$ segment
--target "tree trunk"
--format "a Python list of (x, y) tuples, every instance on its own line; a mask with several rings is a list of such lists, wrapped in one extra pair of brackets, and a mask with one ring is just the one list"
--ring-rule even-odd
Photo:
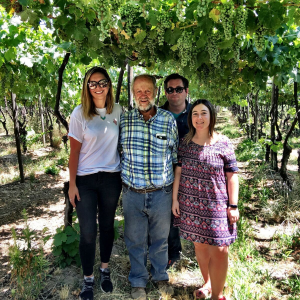
[(290, 155), (290, 154), (292, 151), (292, 147), (288, 144), (288, 140), (294, 129), (297, 123), (300, 116), (300, 109), (296, 114), (293, 122), (291, 125), (290, 129), (289, 129), (284, 141), (283, 146), (283, 154), (281, 162), (280, 174), (284, 181), (287, 182), (288, 187), (291, 188), (291, 183), (288, 178), (287, 173), (287, 165)]
[(254, 141), (257, 142), (258, 140), (258, 123), (259, 115), (258, 102), (258, 98), (259, 90), (258, 90), (255, 96), (254, 113)]
[(160, 96), (161, 90), (161, 86), (158, 87), (157, 100), (157, 106), (159, 106)]
[(48, 104), (46, 101), (45, 108), (46, 124), (48, 130), (49, 136), (50, 146), (53, 147), (53, 122), (49, 111)]
[(41, 94), (39, 94), (39, 111), (41, 119), (41, 123), (43, 136), (43, 143), (44, 147), (46, 146), (45, 133), (44, 118), (43, 114), (43, 110), (41, 98)]
[(61, 123), (63, 124), (67, 131), (68, 133), (69, 129), (68, 123), (65, 119), (61, 114), (59, 109), (61, 94), (63, 79), (63, 75), (64, 71), (69, 59), (70, 55), (69, 51), (65, 56), (62, 64), (59, 69), (58, 74), (59, 75), (58, 82), (57, 90), (55, 107), (54, 112), (54, 114)]
[(19, 132), (18, 115), (17, 117), (18, 112), (17, 111), (16, 98), (16, 94), (15, 94), (11, 92), (12, 108), (13, 117), (14, 127), (15, 140), (16, 142), (17, 152), (19, 167), (20, 176), (21, 180), (21, 183), (24, 183), (25, 179), (24, 180), (24, 175), (22, 159), (21, 149)]
[[(276, 128), (278, 116), (278, 88), (274, 83), (274, 78), (273, 80), (272, 89), (271, 108), (270, 112), (271, 120), (271, 140), (274, 146), (275, 144), (276, 146)], [(276, 152), (271, 149), (271, 167), (276, 171), (278, 171), (278, 165), (277, 152)]]
[(0, 111), (4, 119), (3, 122), (1, 119), (0, 122), (1, 122), (6, 133), (6, 136), (8, 136), (8, 130), (6, 124), (6, 118), (4, 112), (3, 112), (1, 107), (0, 106)]
[(123, 80), (125, 69), (127, 62), (125, 62), (124, 66), (125, 67), (120, 69), (118, 81), (116, 93), (116, 98), (115, 102), (118, 103), (119, 103), (119, 100), (122, 86)]
[(128, 63), (127, 68), (127, 83), (128, 87), (127, 85), (128, 91), (128, 110), (129, 110), (133, 109), (134, 105), (133, 104), (133, 96), (131, 90), (131, 85), (133, 78), (133, 69)]

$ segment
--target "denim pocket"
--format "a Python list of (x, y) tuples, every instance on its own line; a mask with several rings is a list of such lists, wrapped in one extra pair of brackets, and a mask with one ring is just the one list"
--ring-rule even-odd
[(123, 185), (122, 186), (122, 194), (125, 195), (129, 192), (129, 188), (128, 188)]
[(168, 194), (172, 193), (173, 188), (173, 184), (172, 184), (168, 186), (167, 186), (162, 189), (164, 193), (164, 194)]

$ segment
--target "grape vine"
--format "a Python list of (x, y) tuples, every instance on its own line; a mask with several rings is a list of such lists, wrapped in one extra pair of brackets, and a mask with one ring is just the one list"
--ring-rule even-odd
[(219, 65), (220, 62), (219, 51), (217, 47), (218, 37), (218, 33), (212, 33), (208, 39), (207, 49), (210, 57), (210, 62), (214, 65)]
[(177, 17), (180, 22), (184, 22), (184, 12), (185, 0), (178, 0), (176, 7), (176, 13)]
[(258, 51), (262, 51), (264, 49), (265, 45), (264, 37), (265, 31), (265, 29), (261, 24), (255, 32), (254, 36), (254, 40), (255, 46)]
[(132, 31), (134, 27), (133, 24), (140, 16), (142, 12), (140, 7), (137, 5), (132, 4), (130, 3), (125, 4), (127, 5), (122, 6), (119, 10), (121, 16), (121, 20), (126, 22), (124, 27), (127, 34), (130, 36), (132, 35), (133, 31)]
[(168, 12), (162, 11), (157, 17), (158, 22), (159, 24), (157, 25), (158, 43), (159, 45), (163, 45), (164, 43), (164, 38), (165, 30), (171, 26), (172, 24), (170, 20)]
[(225, 39), (227, 40), (231, 39), (232, 35), (232, 24), (233, 18), (235, 14), (234, 6), (232, 2), (226, 2), (228, 3), (224, 4), (220, 7), (221, 17), (222, 27), (223, 25), (225, 35)]
[(246, 22), (248, 14), (247, 8), (243, 6), (239, 6), (236, 11), (236, 29), (239, 35), (244, 36), (247, 34), (246, 26)]
[(178, 49), (181, 62), (181, 66), (184, 67), (192, 60), (193, 45), (192, 40), (192, 33), (187, 31), (183, 31), (180, 37), (177, 42)]
[(197, 13), (199, 17), (203, 17), (206, 16), (208, 7), (208, 4), (212, 1), (210, 0), (199, 0), (199, 2), (197, 8)]

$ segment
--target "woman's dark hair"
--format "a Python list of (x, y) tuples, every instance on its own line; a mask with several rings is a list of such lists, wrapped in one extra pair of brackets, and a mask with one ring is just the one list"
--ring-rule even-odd
[(195, 134), (196, 130), (193, 125), (192, 122), (192, 114), (193, 110), (197, 105), (201, 104), (205, 105), (208, 109), (210, 113), (210, 117), (209, 132), (210, 136), (213, 137), (214, 129), (216, 122), (216, 113), (214, 107), (211, 102), (205, 99), (197, 99), (192, 105), (188, 115), (188, 120), (189, 132), (185, 135), (184, 140), (186, 143), (187, 144), (191, 141)]
[(114, 105), (113, 90), (111, 80), (109, 75), (105, 69), (101, 67), (97, 66), (93, 67), (86, 72), (83, 82), (83, 86), (81, 94), (81, 102), (83, 110), (83, 114), (86, 119), (89, 119), (98, 114), (95, 107), (88, 85), (91, 75), (95, 73), (99, 73), (103, 74), (108, 81), (109, 90), (106, 97), (106, 104), (107, 114), (108, 114), (112, 113)]

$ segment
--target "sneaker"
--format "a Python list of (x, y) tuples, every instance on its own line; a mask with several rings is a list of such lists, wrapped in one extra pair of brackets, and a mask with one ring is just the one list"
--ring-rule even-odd
[(172, 296), (174, 294), (174, 290), (172, 286), (170, 285), (169, 281), (159, 281), (157, 282), (156, 283), (159, 291), (164, 297), (167, 296)]
[(167, 270), (171, 268), (176, 268), (176, 267), (178, 264), (180, 260), (179, 258), (177, 259), (169, 259), (168, 263), (166, 268)]
[(106, 268), (102, 271), (100, 268), (100, 284), (101, 290), (105, 293), (111, 293), (113, 290), (113, 285), (110, 278), (110, 270), (107, 268)]
[(84, 279), (84, 282), (83, 287), (79, 295), (79, 299), (82, 300), (93, 300), (93, 293), (94, 279), (92, 278), (88, 278), (88, 277)]
[(145, 288), (141, 287), (133, 287), (131, 293), (131, 295), (133, 299), (142, 300), (147, 300), (146, 295), (146, 293)]

